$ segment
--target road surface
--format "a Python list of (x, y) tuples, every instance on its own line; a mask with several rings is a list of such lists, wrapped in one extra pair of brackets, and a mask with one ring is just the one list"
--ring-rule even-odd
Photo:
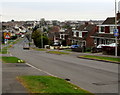
[[(10, 49), (11, 54), (24, 60), (31, 65), (43, 71), (48, 72), (48, 74), (51, 74), (59, 77), (65, 79), (65, 78), (69, 78), (71, 80), (70, 82), (75, 84), (76, 85), (93, 93), (118, 93), (118, 64), (108, 63), (96, 61), (83, 59), (78, 58), (74, 56), (67, 55), (63, 55), (49, 54), (44, 51), (25, 50), (22, 49), (24, 41), (22, 41), (20, 42), (13, 47), (15, 48)], [(113, 95), (115, 94), (110, 94)], [(39, 73), (39, 70), (38, 71)]]

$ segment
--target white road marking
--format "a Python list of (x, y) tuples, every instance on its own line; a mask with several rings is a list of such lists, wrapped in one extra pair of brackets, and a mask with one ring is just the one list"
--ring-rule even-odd
[(56, 76), (46, 71), (40, 69), (28, 63), (24, 63), (31, 67), (41, 72), (43, 72), (49, 75), (55, 77), (59, 77), (57, 76)]

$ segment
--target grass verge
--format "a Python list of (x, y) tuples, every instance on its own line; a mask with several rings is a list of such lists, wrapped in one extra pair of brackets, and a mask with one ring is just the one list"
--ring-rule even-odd
[(10, 57), (2, 56), (2, 62), (5, 63), (24, 63), (26, 62), (16, 57)]
[(31, 93), (59, 93), (56, 95), (60, 94), (61, 95), (60, 93), (81, 93), (80, 95), (82, 95), (83, 92), (84, 95), (93, 95), (93, 94), (76, 86), (70, 83), (65, 80), (55, 77), (49, 76), (20, 76), (16, 78), (18, 79), (17, 80), (21, 82), (22, 85), (26, 88), (27, 88), (27, 90)]
[(72, 52), (72, 50), (70, 49), (66, 49), (63, 51), (67, 51)]
[(95, 59), (108, 61), (116, 62), (120, 62), (120, 58), (107, 57), (98, 56), (86, 55), (85, 56), (81, 56), (79, 57), (88, 58)]
[(0, 49), (0, 53), (3, 54), (7, 54), (8, 53), (7, 48), (8, 47), (4, 47), (1, 51)]
[(46, 51), (46, 49), (35, 48), (31, 48), (37, 51)]
[(49, 51), (46, 53), (57, 54), (69, 54), (69, 53), (57, 51)]

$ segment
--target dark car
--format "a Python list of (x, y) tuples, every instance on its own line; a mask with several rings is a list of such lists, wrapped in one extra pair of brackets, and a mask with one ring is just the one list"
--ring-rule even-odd
[(23, 49), (27, 50), (31, 49), (30, 48), (28, 44), (24, 44), (23, 47)]
[(79, 45), (71, 45), (71, 48), (79, 48), (81, 46)]

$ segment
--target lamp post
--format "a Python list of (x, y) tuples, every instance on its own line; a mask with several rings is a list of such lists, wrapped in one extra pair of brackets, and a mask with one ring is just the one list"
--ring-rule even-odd
[(43, 36), (42, 38), (43, 34), (43, 26), (41, 26), (41, 31), (42, 29), (41, 34), (41, 48), (43, 48)]
[(116, 0), (115, 1), (115, 32), (114, 30), (115, 41), (116, 45), (115, 46), (115, 56), (117, 56), (117, 39), (118, 35), (117, 22), (117, 11), (116, 13), (117, 9), (116, 7), (117, 3)]
[(41, 48), (43, 48), (43, 34), (44, 30), (43, 30), (45, 23), (44, 25), (45, 21), (43, 17), (41, 20), (41, 24), (40, 22), (41, 26)]

